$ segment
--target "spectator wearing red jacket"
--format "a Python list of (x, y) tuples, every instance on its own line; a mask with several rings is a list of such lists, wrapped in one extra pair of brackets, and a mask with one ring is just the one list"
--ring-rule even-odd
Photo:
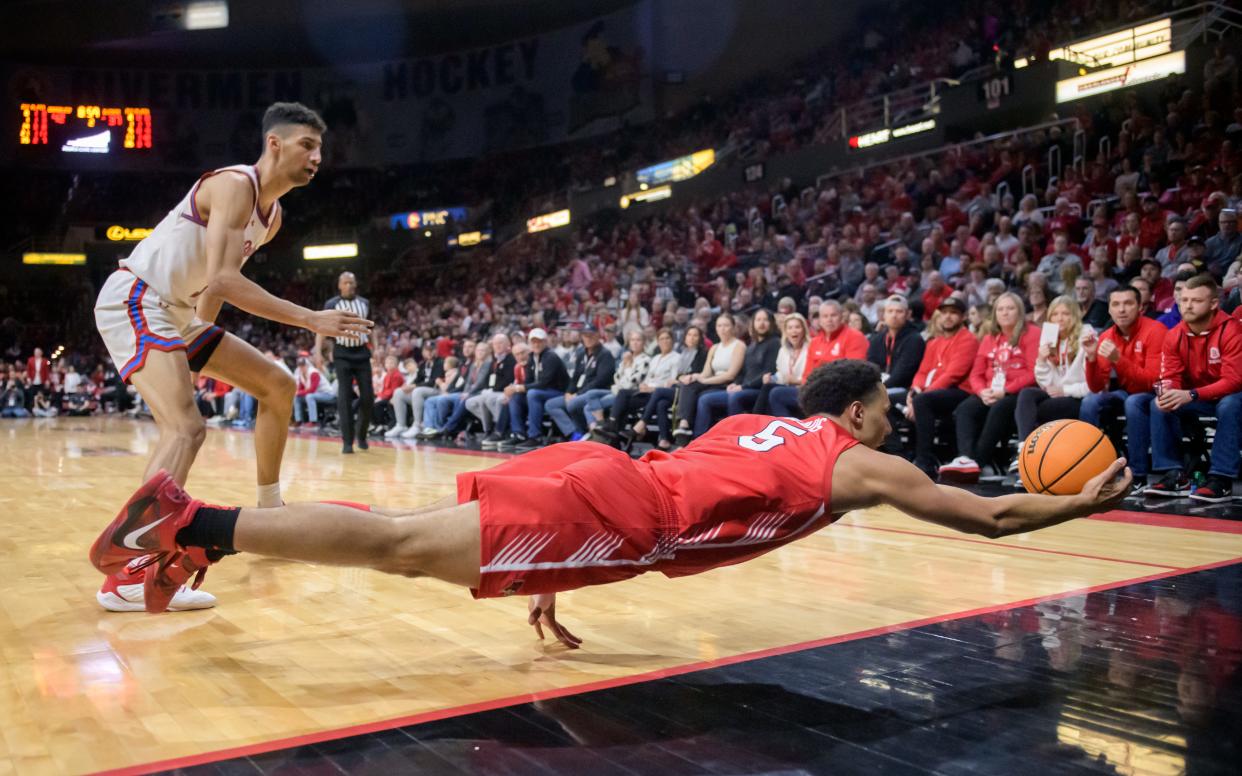
[(46, 393), (52, 391), (51, 364), (45, 357), (42, 349), (35, 347), (32, 356), (28, 358), (26, 365), (26, 376), (29, 387), (32, 391)]
[(941, 478), (952, 481), (977, 481), (981, 464), (993, 464), (1004, 473), (1006, 461), (999, 460), (998, 447), (1015, 431), (1015, 415), (1018, 393), (1024, 388), (1035, 384), (1034, 367), (1039, 348), (1040, 330), (1026, 322), (1024, 305), (1018, 294), (1007, 292), (999, 297), (994, 304), (991, 319), (991, 333), (982, 339), (964, 388), (971, 395), (957, 406), (954, 412), (958, 456), (940, 470)]
[(1142, 315), (1140, 292), (1132, 286), (1121, 286), (1109, 292), (1108, 305), (1112, 325), (1097, 337), (1087, 336), (1083, 341), (1088, 388), (1093, 392), (1083, 399), (1079, 414), (1081, 420), (1100, 427), (1104, 417), (1124, 417), (1126, 423), (1127, 457), (1137, 483), (1143, 484), (1149, 470), (1150, 428), (1149, 414), (1146, 410), (1154, 397), (1153, 386), (1158, 379), (1163, 346), (1167, 331), (1161, 323)]
[(915, 425), (916, 465), (931, 477), (936, 478), (938, 467), (934, 454), (935, 425), (938, 419), (947, 419), (955, 408), (970, 396), (960, 385), (969, 375), (979, 344), (965, 324), (967, 310), (965, 302), (958, 297), (950, 297), (941, 302), (937, 322), (937, 334), (928, 341), (918, 371), (914, 377), (904, 415)]
[(384, 372), (376, 395), (376, 399), (373, 411), (374, 422), (387, 428), (392, 427), (396, 422), (395, 413), (392, 406), (392, 398), (396, 390), (404, 384), (404, 377), (399, 370), (399, 361), (395, 355), (388, 355), (384, 361)]
[[(1219, 309), (1219, 288), (1211, 275), (1199, 275), (1186, 282), (1179, 304), (1183, 320), (1168, 333), (1164, 342), (1160, 372), (1161, 391), (1149, 406), (1152, 448), (1152, 472), (1164, 474), (1159, 481), (1148, 486), (1143, 493), (1156, 496), (1177, 497), (1188, 495), (1193, 499), (1214, 503), (1226, 502), (1232, 499), (1232, 483), (1239, 470), (1242, 417), (1242, 324)], [(1217, 420), (1216, 434), (1212, 445), (1208, 475), (1202, 484), (1194, 486), (1186, 475), (1181, 447), (1181, 418), (1213, 415)]]
[(865, 335), (846, 325), (846, 315), (840, 303), (830, 300), (821, 304), (818, 309), (818, 318), (821, 331), (809, 341), (805, 370), (803, 374), (804, 381), (818, 366), (840, 359), (866, 360), (869, 343)]

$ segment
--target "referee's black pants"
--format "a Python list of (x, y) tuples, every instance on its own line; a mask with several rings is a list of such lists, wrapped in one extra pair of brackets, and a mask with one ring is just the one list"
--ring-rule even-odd
[(353, 381), (358, 381), (360, 400), (358, 406), (357, 439), (362, 442), (366, 439), (369, 429), (374, 399), (371, 363), (371, 350), (367, 347), (348, 347), (334, 346), (334, 357), (333, 366), (337, 381), (337, 413), (343, 444), (348, 447), (353, 445), (355, 430)]

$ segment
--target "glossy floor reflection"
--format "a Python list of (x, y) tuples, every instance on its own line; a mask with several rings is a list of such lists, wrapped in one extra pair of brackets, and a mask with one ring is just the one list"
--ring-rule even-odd
[(294, 773), (657, 774), (741, 773), (1142, 774), (1237, 774), (1242, 750), (1242, 563), (1222, 568), (713, 669), (677, 677), (496, 710), (187, 769), (181, 773)]

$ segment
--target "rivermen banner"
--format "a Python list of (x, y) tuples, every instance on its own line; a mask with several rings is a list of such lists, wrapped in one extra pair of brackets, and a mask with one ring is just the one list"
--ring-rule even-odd
[(584, 137), (652, 119), (649, 48), (651, 17), (650, 0), (643, 0), (620, 11), (556, 31), (474, 50), (435, 56), (330, 68), (257, 70), (143, 70), (12, 66), (0, 72), (5, 98), (0, 160), (30, 166), (103, 169), (198, 168), (255, 158), (260, 148), (259, 126), (263, 109), (274, 100), (299, 100), (321, 111), (330, 129), (325, 139), (327, 162), (336, 167), (414, 163), (468, 157)]

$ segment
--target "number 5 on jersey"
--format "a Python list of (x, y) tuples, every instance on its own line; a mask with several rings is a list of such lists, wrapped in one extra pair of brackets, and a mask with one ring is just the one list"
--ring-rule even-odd
[(799, 427), (781, 419), (777, 419), (770, 422), (763, 430), (756, 434), (739, 436), (738, 443), (741, 447), (758, 452), (767, 452), (783, 444), (787, 441), (785, 437), (778, 435), (778, 431), (787, 431), (795, 437), (799, 437), (808, 433), (807, 429)]

